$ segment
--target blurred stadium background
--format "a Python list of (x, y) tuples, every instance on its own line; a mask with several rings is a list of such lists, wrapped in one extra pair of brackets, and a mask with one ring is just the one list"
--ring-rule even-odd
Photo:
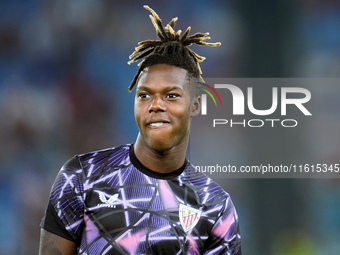
[[(154, 1), (67, 0), (52, 1), (32, 0), (1, 0), (0, 5), (0, 253), (4, 255), (24, 255), (37, 254), (39, 243), (39, 224), (47, 202), (49, 191), (58, 170), (67, 159), (76, 154), (135, 141), (137, 130), (133, 117), (133, 93), (128, 93), (127, 88), (136, 70), (136, 65), (127, 65), (128, 58), (139, 41), (149, 38), (156, 38), (155, 33), (143, 4), (149, 4), (166, 23), (176, 16), (180, 17), (176, 28), (184, 30), (190, 25), (193, 32), (210, 32), (213, 41), (222, 41), (222, 48), (195, 48), (199, 54), (208, 58), (201, 66), (205, 77), (340, 77), (340, 1), (336, 0), (220, 1), (215, 0), (207, 1), (194, 0), (182, 1)], [(340, 255), (340, 179), (293, 179), (224, 179), (218, 180), (232, 196), (240, 217), (244, 255)], [(325, 162), (340, 159), (340, 149), (338, 143), (340, 130), (339, 91), (320, 88), (319, 122), (325, 124), (305, 130), (298, 142), (314, 156)], [(256, 158), (257, 146), (255, 139), (247, 156)], [(283, 142), (290, 138), (282, 137), (276, 141)], [(236, 137), (231, 143), (238, 142)], [(246, 139), (252, 139), (251, 133)]]

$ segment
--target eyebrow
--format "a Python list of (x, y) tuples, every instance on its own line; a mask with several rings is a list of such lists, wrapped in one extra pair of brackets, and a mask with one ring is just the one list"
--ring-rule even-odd
[[(165, 91), (169, 91), (178, 90), (183, 91), (183, 89), (181, 87), (177, 86), (170, 86), (166, 87), (162, 90)], [(151, 90), (149, 87), (141, 85), (142, 86), (137, 86), (137, 91), (142, 90), (149, 92), (152, 92), (152, 88)]]

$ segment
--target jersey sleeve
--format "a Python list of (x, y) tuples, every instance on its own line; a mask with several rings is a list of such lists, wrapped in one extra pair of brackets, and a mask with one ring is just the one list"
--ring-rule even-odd
[(82, 177), (82, 169), (79, 161), (77, 157), (74, 157), (67, 162), (66, 162), (59, 172), (52, 187), (50, 195), (47, 209), (40, 225), (44, 229), (50, 232), (74, 242), (79, 243), (83, 226), (84, 212), (84, 197)]
[(241, 238), (239, 230), (239, 225), (238, 216), (235, 208), (229, 196), (226, 200), (222, 211), (218, 219), (214, 225), (211, 231), (209, 238), (209, 245), (206, 254), (220, 254), (237, 255), (241, 255)]

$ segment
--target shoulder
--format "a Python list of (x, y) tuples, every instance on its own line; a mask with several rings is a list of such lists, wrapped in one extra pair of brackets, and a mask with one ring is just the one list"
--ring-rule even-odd
[(107, 169), (112, 169), (112, 167), (122, 166), (124, 165), (126, 166), (130, 164), (129, 150), (131, 145), (129, 144), (119, 146), (90, 152), (82, 154), (78, 154), (66, 161), (60, 170), (59, 175), (77, 175), (81, 178), (82, 175), (87, 173), (99, 168), (103, 170), (103, 166)]
[(185, 173), (187, 180), (193, 188), (195, 190), (200, 193), (201, 193), (206, 196), (213, 198), (215, 202), (223, 204), (225, 200), (230, 199), (230, 196), (228, 192), (224, 190), (221, 186), (212, 179), (205, 174), (199, 171), (197, 171), (197, 168), (189, 162), (188, 161), (188, 165), (186, 168)]
[(209, 177), (204, 173), (198, 170), (197, 169), (192, 163), (188, 162), (187, 166), (185, 170), (185, 174), (188, 178), (188, 179), (192, 184), (197, 185), (210, 186), (215, 188), (216, 189), (220, 189), (221, 191), (223, 190), (220, 186), (220, 185), (216, 183), (213, 179)]
[(96, 151), (89, 152), (84, 154), (80, 154), (75, 156), (79, 162), (79, 164), (83, 167), (87, 165), (102, 165), (104, 164), (110, 166), (118, 166), (128, 164), (130, 163), (129, 154), (130, 149), (131, 145), (129, 144), (125, 144), (127, 145), (123, 145)]

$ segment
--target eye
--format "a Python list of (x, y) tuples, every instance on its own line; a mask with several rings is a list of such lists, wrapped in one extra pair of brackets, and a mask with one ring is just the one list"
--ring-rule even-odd
[(138, 96), (140, 99), (147, 99), (151, 96), (149, 94), (145, 93), (139, 93)]
[(166, 98), (172, 99), (176, 99), (176, 98), (180, 97), (180, 95), (176, 93), (170, 93), (166, 95)]

